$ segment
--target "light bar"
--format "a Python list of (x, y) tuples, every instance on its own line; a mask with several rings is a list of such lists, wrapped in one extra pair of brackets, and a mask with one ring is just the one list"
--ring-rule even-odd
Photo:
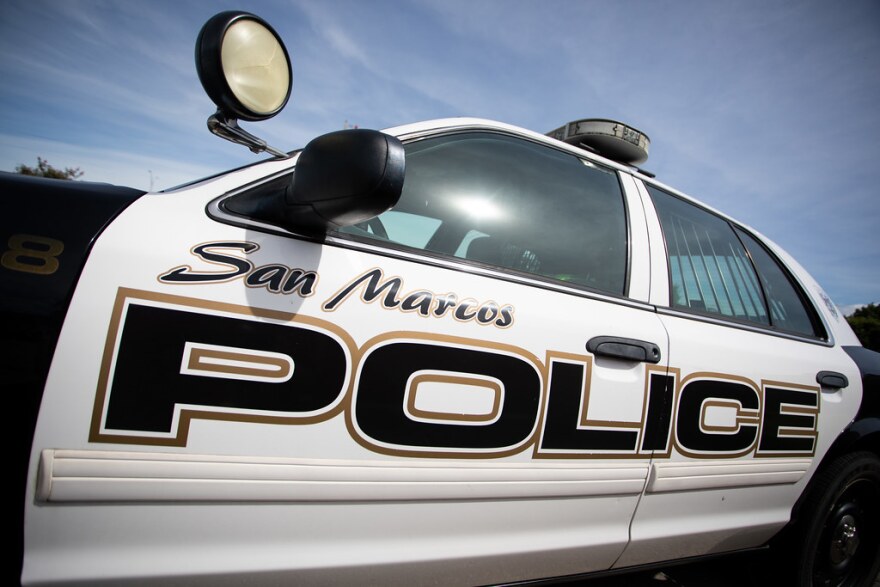
[(627, 165), (639, 165), (647, 161), (650, 142), (649, 137), (640, 131), (621, 122), (605, 119), (584, 119), (571, 122), (546, 134), (551, 137), (576, 146), (585, 146), (603, 156)]

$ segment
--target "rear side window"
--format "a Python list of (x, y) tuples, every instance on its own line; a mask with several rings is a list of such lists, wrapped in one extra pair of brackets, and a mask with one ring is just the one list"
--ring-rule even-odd
[(818, 335), (821, 329), (813, 312), (809, 312), (799, 291), (768, 251), (757, 241), (741, 229), (737, 229), (737, 234), (748, 249), (761, 281), (767, 300), (771, 321), (774, 326), (783, 330), (811, 336)]
[(821, 328), (814, 313), (809, 310), (804, 298), (783, 268), (757, 240), (724, 219), (649, 185), (648, 189), (657, 210), (666, 243), (671, 287), (671, 307), (774, 328), (785, 331), (810, 336), (820, 336)]
[(770, 325), (760, 284), (745, 249), (728, 223), (724, 220), (699, 208), (654, 188), (647, 186), (658, 212), (666, 242), (671, 282), (671, 302), (674, 307), (723, 316), (764, 325)]
[(466, 260), (513, 272), (569, 283), (619, 295), (625, 294), (628, 256), (626, 212), (617, 173), (569, 154), (530, 141), (496, 133), (468, 132), (429, 138), (406, 144), (406, 177), (400, 201), (392, 210), (360, 225), (339, 230), (342, 234)]

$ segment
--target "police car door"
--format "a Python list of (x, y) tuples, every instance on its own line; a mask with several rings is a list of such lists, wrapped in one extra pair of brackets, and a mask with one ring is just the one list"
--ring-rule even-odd
[[(824, 451), (855, 414), (858, 398), (817, 382), (820, 370), (857, 376), (842, 350), (833, 347), (825, 324), (798, 282), (769, 249), (743, 228), (661, 187), (639, 184), (647, 205), (659, 220), (649, 224), (654, 250), (667, 251), (669, 281), (656, 271), (654, 299), (670, 337), (668, 402), (673, 406), (673, 419), (654, 458), (650, 479), (632, 525), (632, 542), (617, 564), (623, 566), (761, 546), (788, 521), (793, 506)], [(812, 281), (808, 286), (816, 298), (824, 295)]]
[[(378, 453), (406, 457), (463, 459), (489, 471), (526, 465), (539, 482), (529, 487), (505, 479), (506, 488), (489, 497), (518, 497), (516, 502), (485, 504), (481, 509), (507, 543), (522, 535), (538, 542), (514, 545), (515, 550), (545, 550), (548, 544), (563, 545), (570, 530), (579, 536), (567, 545), (574, 557), (524, 557), (533, 570), (551, 563), (553, 574), (600, 569), (613, 563), (628, 540), (628, 524), (644, 481), (651, 442), (643, 424), (661, 410), (650, 402), (652, 374), (665, 374), (666, 335), (651, 308), (631, 299), (645, 299), (649, 272), (643, 213), (633, 190), (622, 187), (630, 178), (561, 150), (510, 134), (464, 129), (452, 133), (411, 135), (407, 146), (407, 174), (403, 197), (394, 209), (367, 223), (341, 231), (349, 246), (371, 246), (385, 258), (359, 257), (354, 279), (344, 280), (322, 306), (354, 325), (368, 315), (378, 328), (361, 348), (362, 358), (352, 399), (350, 430), (359, 442)], [(482, 386), (495, 388), (495, 408), (480, 407), (476, 402)], [(569, 491), (542, 480), (550, 473), (574, 483)], [(380, 373), (396, 370), (393, 382), (379, 382)], [(469, 540), (486, 531), (462, 527)], [(568, 500), (546, 501), (553, 493)]]
[(419, 573), (471, 584), (599, 570), (612, 566), (628, 542), (628, 527), (649, 470), (648, 459), (664, 428), (644, 424), (662, 420), (667, 335), (648, 301), (649, 261), (643, 208), (630, 178), (535, 137), (494, 130), (407, 132), (407, 172), (402, 199), (393, 210), (316, 242), (234, 215), (236, 198), (251, 198), (290, 182), (289, 163), (271, 162), (173, 193), (144, 196), (127, 209), (97, 241), (74, 296), (44, 397), (34, 448), (41, 461), (41, 482), (28, 513), (26, 577), (40, 581), (62, 568), (66, 578), (211, 575), (273, 569), (299, 578), (383, 581), (417, 563)]

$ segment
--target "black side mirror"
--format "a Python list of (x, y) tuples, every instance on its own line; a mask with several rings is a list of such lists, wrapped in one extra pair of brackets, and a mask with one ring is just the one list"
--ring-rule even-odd
[(227, 212), (271, 224), (302, 235), (321, 238), (328, 230), (360, 223), (378, 215), (394, 206), (401, 196), (405, 171), (405, 152), (402, 144), (397, 138), (374, 130), (355, 129), (329, 133), (313, 140), (302, 150), (289, 183), (282, 178), (230, 198), (221, 204)]
[(374, 130), (354, 129), (333, 132), (321, 136), (309, 142), (300, 155), (296, 165), (292, 181), (284, 196), (283, 214), (286, 227), (309, 234), (323, 233), (330, 229), (356, 224), (377, 216), (396, 204), (402, 191), (405, 172), (405, 153), (402, 143), (395, 137)]

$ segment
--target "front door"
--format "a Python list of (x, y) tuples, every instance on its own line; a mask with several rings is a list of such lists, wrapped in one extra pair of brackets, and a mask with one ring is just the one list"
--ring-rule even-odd
[[(36, 562), (59, 556), (59, 546), (77, 538), (65, 567), (66, 577), (229, 574), (269, 568), (296, 577), (378, 581), (417, 563), (420, 576), (441, 573), (445, 581), (475, 584), (600, 570), (611, 567), (629, 541), (629, 524), (648, 475), (650, 456), (667, 431), (667, 334), (648, 300), (647, 239), (642, 208), (630, 177), (560, 149), (511, 134), (475, 130), (408, 137), (405, 192), (396, 208), (366, 223), (342, 230), (319, 243), (205, 216), (205, 207), (219, 192), (210, 182), (173, 194), (142, 197), (99, 238), (79, 284), (50, 375), (34, 445), (34, 462), (41, 459), (43, 482), (28, 510), (26, 575), (48, 567)], [(258, 167), (229, 178), (231, 198), (272, 184), (251, 185)]]

